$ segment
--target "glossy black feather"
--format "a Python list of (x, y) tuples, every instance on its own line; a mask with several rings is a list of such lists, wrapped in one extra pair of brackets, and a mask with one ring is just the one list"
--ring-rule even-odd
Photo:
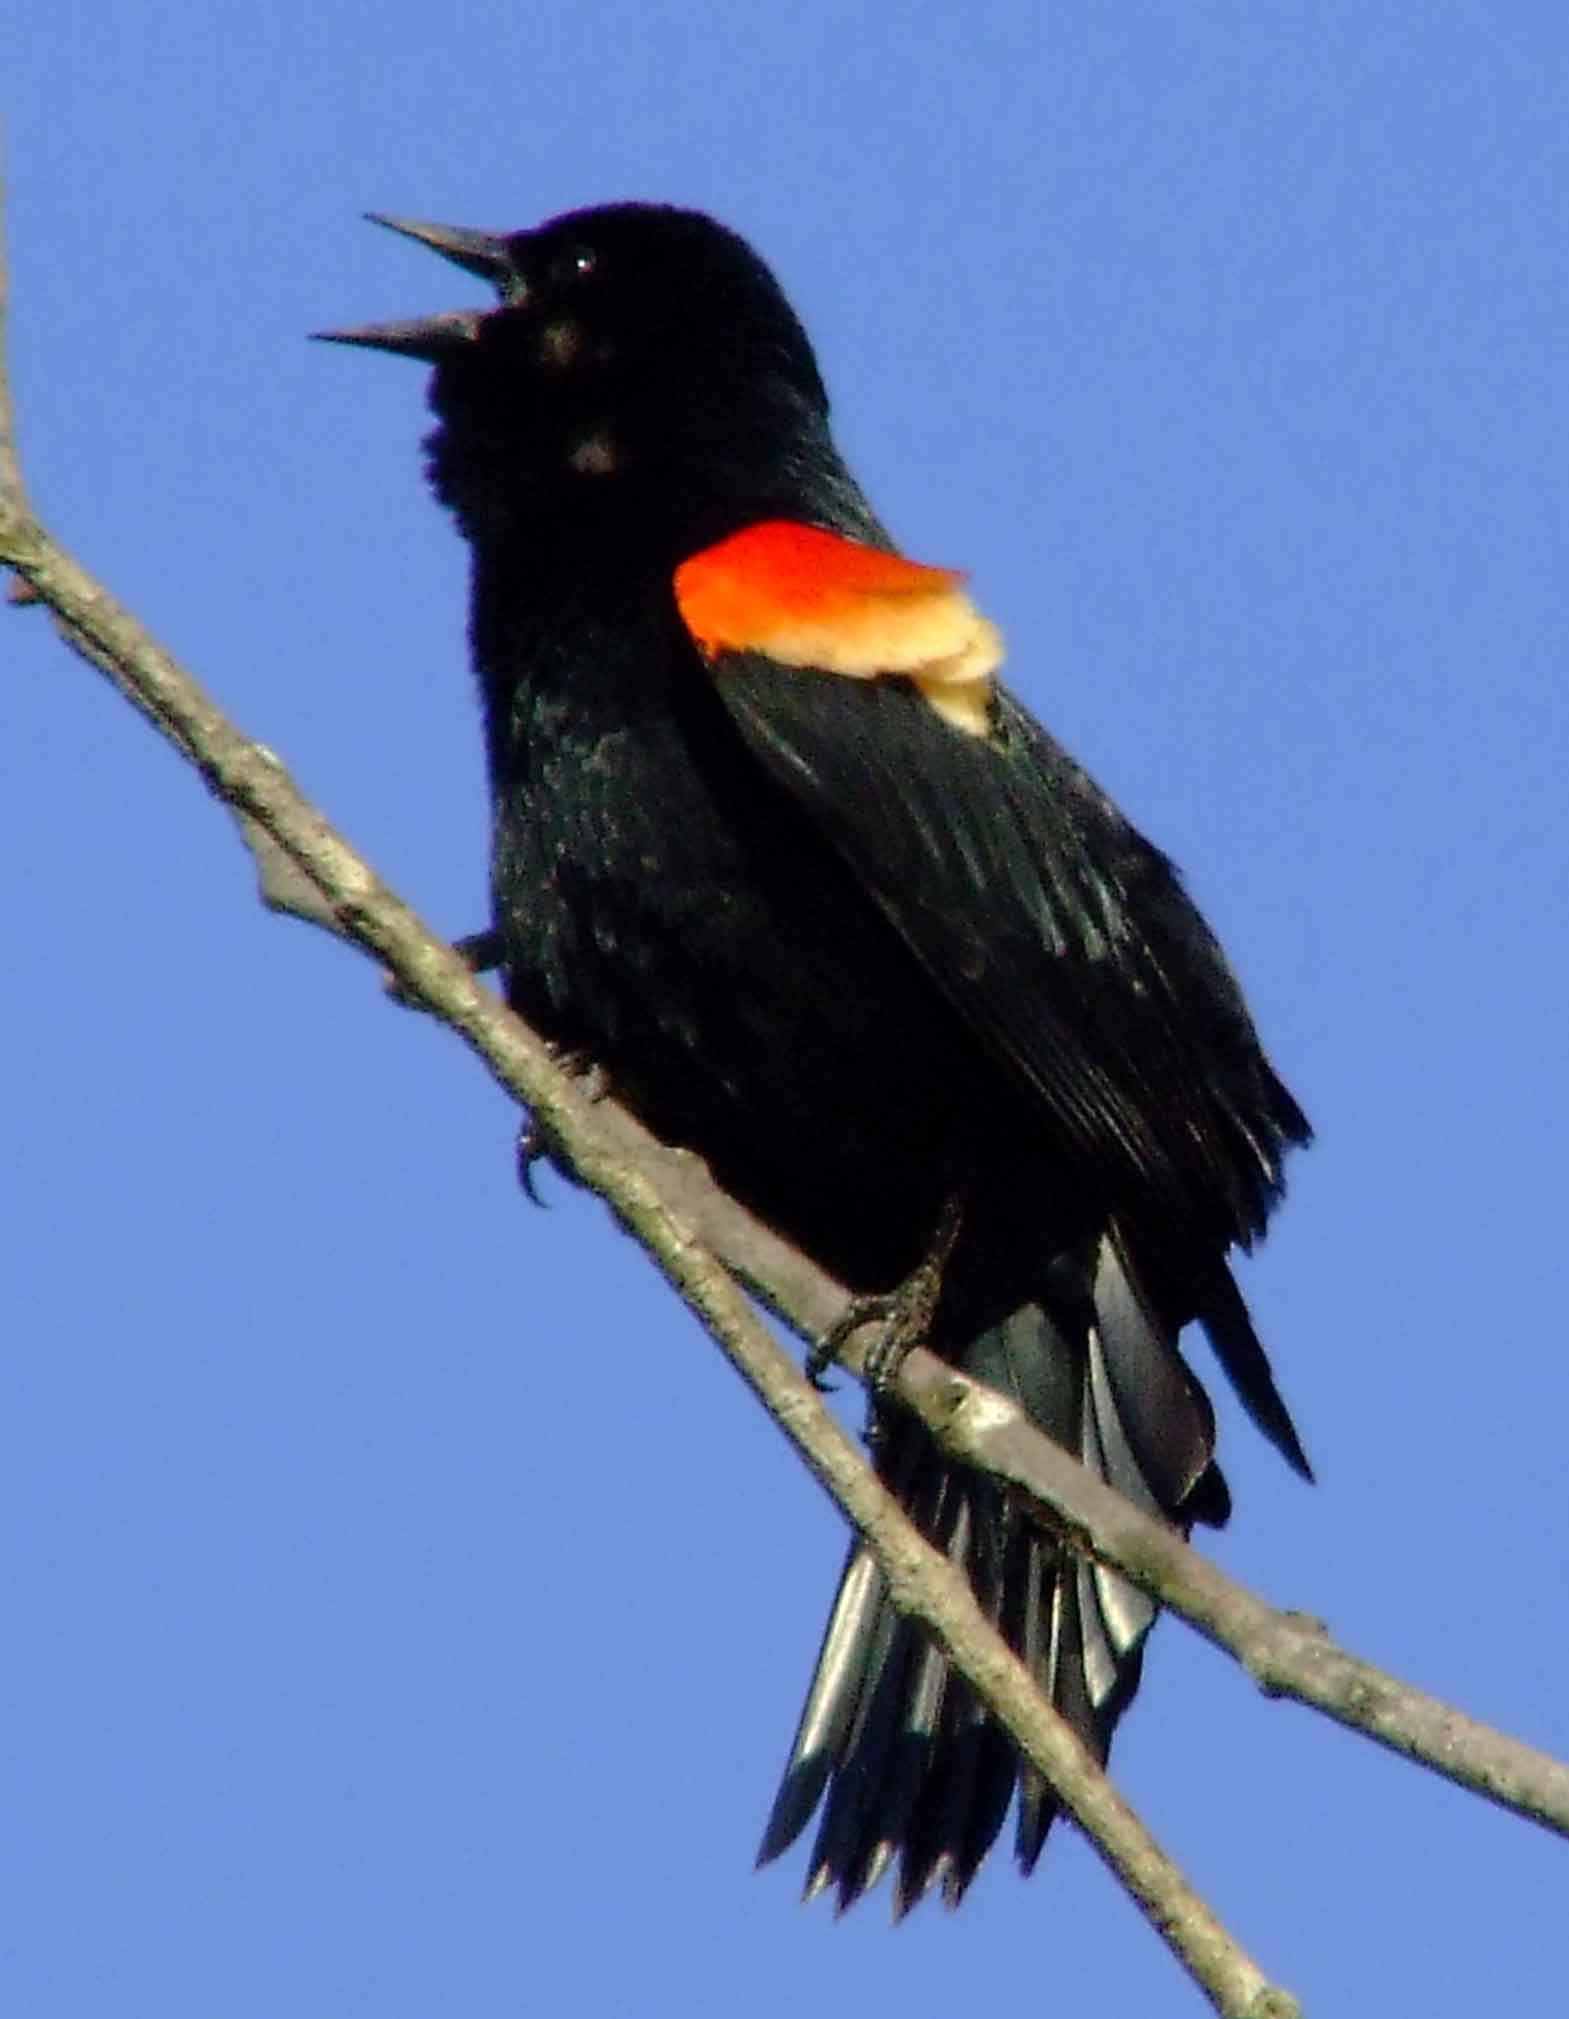
[[(776, 281), (738, 238), (693, 213), (618, 205), (482, 244), (505, 305), (486, 317), (442, 321), (429, 470), (473, 552), (471, 638), (483, 705), (494, 816), (493, 903), (511, 1000), (549, 1034), (595, 1059), (657, 1132), (702, 1151), (722, 1183), (857, 1289), (889, 1288), (917, 1264), (952, 1195), (965, 1211), (932, 1329), (935, 1348), (1015, 1397), (1037, 1423), (1130, 1496), (1180, 1526), (1227, 1518), (1210, 1407), (1176, 1346), (1183, 1325), (1202, 1320), (1254, 1418), (1300, 1468), (1306, 1463), (1225, 1260), (1259, 1233), (1281, 1189), (1281, 1157), (1307, 1126), (1260, 1050), (1231, 971), (1172, 869), (1014, 700), (1001, 694), (986, 738), (959, 732), (903, 681), (842, 679), (744, 654), (705, 659), (683, 628), (671, 586), (677, 565), (759, 519), (792, 518), (877, 546), (892, 544), (834, 448), (816, 360)], [(1018, 1788), (1017, 1856), (1027, 1870), (1040, 1853), (1053, 1801), (918, 1629), (892, 1612), (877, 1567), (853, 1547), (760, 1854), (776, 1856), (822, 1812), (807, 1881), (847, 1905), (892, 1865), (900, 1912), (929, 1892), (962, 1898)], [(953, 1560), (1083, 1740), (1101, 1757), (1136, 1684), (1153, 1608), (1140, 1593), (1020, 1521), (990, 1482), (944, 1461), (914, 1421), (881, 1409), (875, 1462), (920, 1526)]]
[(1171, 867), (1009, 694), (1000, 696), (993, 733), (984, 740), (950, 726), (908, 683), (845, 681), (746, 655), (719, 660), (714, 682), (754, 754), (809, 809), (961, 1016), (1050, 1111), (1065, 1159), (1077, 1161), (1129, 1215), (1137, 1198), (1170, 1238), (1224, 1243), (1252, 1239), (1278, 1193), (1281, 1149), (1306, 1131), (1300, 1112), (1262, 1057), (1229, 967)]

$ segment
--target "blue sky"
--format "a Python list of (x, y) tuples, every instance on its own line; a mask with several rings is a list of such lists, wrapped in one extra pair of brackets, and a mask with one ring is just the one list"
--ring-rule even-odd
[[(442, 930), (482, 922), (485, 842), (477, 727), (462, 651), (462, 552), (419, 482), (420, 374), (303, 342), (306, 329), (472, 300), (463, 278), (355, 221), (366, 207), (510, 228), (581, 202), (636, 195), (711, 207), (773, 261), (817, 339), (847, 449), (888, 522), (920, 559), (963, 567), (1010, 639), (1013, 682), (1185, 869), (1240, 965), (1273, 1052), (1321, 1131), (1248, 1286), (1322, 1481), (1306, 1491), (1221, 1399), (1237, 1516), (1215, 1555), (1273, 1599), (1323, 1615), (1350, 1646), (1534, 1741), (1569, 1752), (1565, 1228), (1569, 318), (1569, 14), (1544, 5), (1158, 4), (751, 10), (592, 0), (564, 9), (61, 4), (9, 39), (4, 101), (22, 441), (39, 508)], [(0, 1889), (5, 2009), (45, 2019), (489, 2019), (1024, 2009), (1136, 2019), (1205, 2009), (1084, 1847), (1064, 1833), (1027, 1886), (999, 1861), (958, 1918), (799, 1910), (799, 1868), (749, 1869), (839, 1559), (837, 1519), (597, 1205), (554, 1188), (548, 1215), (515, 1194), (509, 1110), (453, 1040), (383, 1002), (371, 970), (315, 933), (262, 915), (223, 814), (33, 613), (5, 618), (8, 1124), (1, 1583), (8, 1616)], [(1318, 2014), (1453, 2015), (1557, 2005), (1569, 1956), (1563, 1846), (1290, 1707), (1264, 1705), (1235, 1670), (1168, 1622), (1114, 1759), (1117, 1778), (1254, 1952)]]

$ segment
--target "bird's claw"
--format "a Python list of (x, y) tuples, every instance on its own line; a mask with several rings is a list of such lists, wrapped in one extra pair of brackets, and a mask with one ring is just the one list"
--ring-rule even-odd
[(837, 1359), (850, 1338), (865, 1325), (880, 1324), (883, 1329), (878, 1339), (868, 1351), (865, 1362), (868, 1380), (876, 1387), (878, 1378), (873, 1369), (874, 1358), (880, 1358), (889, 1339), (899, 1331), (906, 1313), (900, 1299), (905, 1286), (888, 1293), (858, 1295), (852, 1298), (843, 1314), (811, 1348), (804, 1363), (804, 1374), (818, 1393), (833, 1393), (837, 1385), (824, 1378), (827, 1370)]
[(880, 1324), (881, 1330), (864, 1355), (864, 1376), (875, 1400), (887, 1395), (908, 1352), (927, 1340), (941, 1292), (945, 1271), (962, 1224), (962, 1205), (957, 1195), (946, 1200), (930, 1249), (910, 1275), (889, 1292), (855, 1295), (839, 1318), (810, 1350), (803, 1367), (807, 1378), (819, 1392), (831, 1392), (833, 1385), (822, 1377), (854, 1334), (868, 1324)]
[[(518, 1129), (515, 1150), (518, 1183), (530, 1203), (544, 1208), (548, 1203), (539, 1192), (534, 1179), (534, 1169), (540, 1162), (559, 1162), (557, 1145), (549, 1130), (531, 1113), (525, 1116)], [(585, 1099), (592, 1103), (604, 1099), (610, 1090), (610, 1078), (607, 1069), (581, 1049), (551, 1045), (552, 1056), (560, 1069), (575, 1079)]]
[(496, 970), (504, 964), (505, 952), (501, 934), (492, 927), (472, 934), (461, 936), (452, 943), (453, 949), (476, 975)]
[[(451, 942), (452, 951), (460, 957), (472, 973), (480, 975), (498, 968), (503, 964), (504, 950), (500, 934), (492, 928), (459, 937)], [(396, 974), (386, 970), (384, 974), (384, 987), (390, 1000), (402, 1008), (423, 1009), (428, 1006), (407, 988)]]

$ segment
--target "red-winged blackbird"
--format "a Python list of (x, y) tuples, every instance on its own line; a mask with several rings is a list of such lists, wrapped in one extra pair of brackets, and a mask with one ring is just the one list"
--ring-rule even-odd
[[(496, 287), (500, 306), (332, 334), (433, 363), (429, 477), (472, 550), (471, 644), (483, 704), (494, 821), (492, 900), (510, 1001), (539, 1030), (592, 1060), (660, 1137), (701, 1151), (724, 1186), (853, 1287), (881, 1292), (915, 1271), (952, 1203), (962, 1216), (929, 1336), (937, 1351), (1018, 1398), (1035, 1422), (1136, 1501), (1182, 1528), (1227, 1518), (1208, 1400), (1176, 1348), (1180, 1328), (1198, 1319), (1254, 1420), (1302, 1474), (1309, 1470), (1225, 1257), (1260, 1234), (1306, 1120), (1263, 1056), (1232, 972), (1176, 873), (994, 677), (1002, 645), (951, 573), (902, 559), (833, 445), (824, 388), (806, 335), (770, 272), (739, 238), (702, 215), (627, 203), (578, 212), (511, 236), (383, 219)], [(897, 1856), (899, 1911), (937, 1883), (956, 1904), (997, 1833), (1018, 1782), (1017, 1858), (1032, 1867), (1054, 1810), (1049, 1793), (917, 1628), (895, 1615), (872, 1560), (853, 1545), (760, 1856), (779, 1854), (828, 1795), (807, 1884), (853, 1902)], [(982, 1478), (944, 1462), (916, 1421), (880, 1404), (876, 1464), (924, 1532), (951, 1556), (1064, 1716), (1101, 1757), (1136, 1684), (1153, 1604), (1119, 1577), (1065, 1554)]]

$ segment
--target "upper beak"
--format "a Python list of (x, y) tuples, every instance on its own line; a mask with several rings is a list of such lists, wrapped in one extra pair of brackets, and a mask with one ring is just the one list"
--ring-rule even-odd
[[(371, 324), (312, 333), (320, 340), (378, 349), (438, 364), (475, 340), (484, 314), (478, 310), (442, 312), (433, 316)], [(369, 220), (425, 245), (467, 271), (506, 291), (509, 301), (521, 299), (521, 291), (503, 236), (456, 226), (367, 213)]]
[(367, 220), (423, 244), (472, 274), (497, 286), (513, 278), (512, 264), (504, 236), (457, 226), (403, 218), (377, 213), (366, 213)]

